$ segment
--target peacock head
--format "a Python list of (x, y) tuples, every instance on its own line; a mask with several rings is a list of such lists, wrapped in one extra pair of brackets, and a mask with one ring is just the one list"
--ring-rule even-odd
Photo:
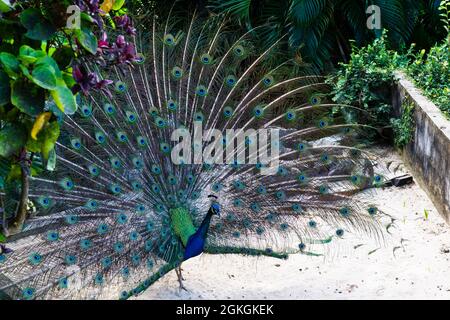
[(220, 216), (220, 212), (221, 208), (219, 203), (217, 201), (218, 198), (217, 197), (213, 195), (209, 195), (208, 197), (214, 199), (210, 207), (211, 212), (215, 215)]
[(220, 204), (219, 204), (216, 202), (215, 202), (211, 205), (211, 209), (214, 211), (212, 212), (218, 216), (220, 216)]

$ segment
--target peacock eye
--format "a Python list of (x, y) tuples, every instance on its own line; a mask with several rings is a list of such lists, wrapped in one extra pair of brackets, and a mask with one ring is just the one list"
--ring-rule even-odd
[(273, 76), (267, 75), (269, 76), (264, 77), (263, 80), (264, 85), (268, 87), (270, 86), (274, 83), (274, 79)]

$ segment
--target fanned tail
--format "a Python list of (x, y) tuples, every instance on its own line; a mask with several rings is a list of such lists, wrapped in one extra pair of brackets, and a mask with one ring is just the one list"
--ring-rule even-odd
[[(205, 21), (194, 16), (183, 33), (170, 18), (160, 24), (155, 16), (145, 27), (150, 33), (140, 32), (134, 39), (142, 59), (132, 66), (107, 70), (88, 64), (86, 68), (114, 81), (115, 92), (112, 98), (105, 94), (79, 98), (79, 109), (75, 115), (58, 119), (62, 132), (57, 148), (57, 169), (52, 172), (44, 172), (31, 180), (30, 200), (37, 206), (37, 215), (28, 221), (22, 233), (12, 238), (8, 245), (14, 252), (0, 256), (0, 292), (14, 299), (57, 298), (125, 298), (143, 291), (160, 277), (181, 263), (189, 230), (200, 225), (210, 205), (209, 194), (216, 194), (222, 207), (221, 217), (213, 219), (207, 238), (206, 252), (266, 255), (283, 258), (294, 252), (310, 253), (308, 243), (328, 243), (346, 232), (362, 232), (382, 241), (383, 231), (378, 218), (381, 214), (375, 207), (352, 200), (351, 195), (362, 189), (382, 185), (383, 177), (376, 174), (372, 157), (357, 147), (358, 136), (370, 129), (352, 122), (354, 113), (363, 112), (350, 106), (330, 104), (326, 99), (326, 86), (319, 77), (292, 76), (293, 61), (273, 64), (283, 38), (260, 51), (251, 43), (252, 31), (236, 38), (224, 17), (214, 17)], [(211, 145), (209, 139), (189, 148), (191, 157), (183, 156), (179, 164), (172, 162), (171, 153), (177, 142), (171, 139), (176, 128), (193, 133), (196, 124), (206, 129), (217, 129), (209, 137), (223, 135), (214, 145), (226, 148), (233, 142), (227, 141), (227, 130), (280, 129), (280, 154), (275, 159), (281, 162), (274, 175), (260, 175), (266, 164), (234, 161), (230, 163), (195, 163), (194, 155)], [(250, 135), (236, 152), (247, 160), (264, 149)], [(185, 209), (176, 221), (182, 225), (174, 225), (173, 208)], [(327, 142), (326, 137), (340, 137), (338, 141)]]

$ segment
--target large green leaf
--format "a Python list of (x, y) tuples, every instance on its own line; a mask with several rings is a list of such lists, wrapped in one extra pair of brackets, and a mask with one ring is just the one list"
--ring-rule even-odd
[(116, 11), (121, 9), (123, 6), (125, 2), (125, 0), (115, 0), (114, 4), (113, 5), (112, 9)]
[(89, 28), (84, 28), (77, 30), (76, 31), (77, 38), (80, 43), (84, 49), (93, 54), (96, 54), (98, 46), (98, 42), (97, 39), (91, 30), (87, 29)]
[(31, 84), (21, 79), (14, 81), (12, 86), (11, 97), (11, 101), (13, 105), (23, 112), (31, 116), (35, 116), (39, 115), (43, 111), (45, 104), (45, 94), (44, 90)]
[(13, 7), (11, 4), (10, 0), (0, 0), (0, 12), (6, 13), (7, 12), (11, 11)]
[(24, 55), (19, 55), (19, 59), (25, 67), (26, 66), (27, 66), (34, 63), (37, 59), (35, 57)]
[(58, 122), (54, 121), (47, 124), (39, 133), (36, 140), (31, 137), (29, 137), (26, 143), (26, 147), (28, 151), (36, 153), (41, 152), (44, 160), (47, 160), (46, 166), (48, 170), (52, 171), (56, 164), (56, 154), (54, 151), (54, 147), (60, 133), (60, 127)]
[(89, 23), (94, 23), (95, 21), (95, 19), (91, 16), (88, 14), (84, 12), (81, 12), (80, 16), (82, 21), (85, 21)]
[(29, 137), (25, 146), (27, 150), (27, 151), (37, 153), (41, 151), (42, 143), (41, 139), (42, 140), (40, 136), (38, 136), (38, 140), (32, 139), (34, 138)]
[(75, 113), (77, 106), (75, 97), (70, 89), (66, 85), (63, 79), (57, 79), (57, 84), (56, 89), (51, 91), (51, 94), (57, 107), (67, 115), (71, 115)]
[(32, 56), (36, 50), (31, 47), (27, 45), (22, 45), (19, 50), (19, 54), (22, 55)]
[(60, 127), (57, 121), (48, 124), (44, 129), (42, 133), (43, 136), (43, 140), (41, 150), (44, 159), (50, 159), (51, 153), (57, 141), (60, 134)]
[(22, 24), (27, 30), (26, 36), (31, 39), (44, 41), (50, 39), (56, 32), (55, 27), (47, 20), (45, 18), (38, 9), (34, 8), (30, 8), (23, 11), (20, 15), (20, 20)]
[(53, 67), (52, 67), (48, 65), (38, 65), (32, 72), (32, 76), (34, 84), (35, 83), (39, 86), (45, 89), (51, 90), (55, 90), (57, 81)]
[(24, 55), (36, 58), (36, 59), (41, 58), (47, 56), (47, 55), (44, 51), (40, 50), (36, 50), (27, 45), (22, 45), (20, 48), (19, 53), (20, 55)]
[(37, 58), (33, 56), (35, 52), (36, 51), (32, 48), (26, 45), (24, 45), (20, 47), (19, 55), (19, 59), (24, 65), (28, 65), (36, 62)]
[(24, 127), (20, 126), (20, 125), (8, 123), (0, 130), (0, 156), (7, 158), (16, 153), (26, 144), (27, 138), (27, 133)]
[(0, 62), (1, 62), (6, 73), (11, 76), (14, 77), (20, 72), (20, 68), (19, 67), (20, 63), (18, 59), (13, 55), (9, 53), (5, 52), (1, 52), (0, 55)]
[[(54, 69), (54, 73), (57, 79), (63, 78), (62, 77), (62, 72), (61, 72), (57, 63), (54, 59), (46, 55), (42, 57), (39, 57), (35, 64), (35, 67), (42, 66), (42, 65), (46, 66), (50, 66)], [(38, 51), (36, 52), (41, 52), (39, 51)]]
[(11, 93), (10, 86), (9, 77), (4, 71), (0, 69), (0, 106), (7, 105), (10, 101), (10, 97)]

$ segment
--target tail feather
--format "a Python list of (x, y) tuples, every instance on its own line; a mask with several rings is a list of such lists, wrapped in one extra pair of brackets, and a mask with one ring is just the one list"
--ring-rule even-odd
[[(144, 60), (129, 67), (105, 69), (89, 64), (86, 68), (115, 81), (115, 92), (112, 98), (102, 93), (80, 98), (77, 114), (61, 119), (61, 135), (57, 148), (57, 169), (31, 179), (30, 199), (38, 208), (38, 215), (28, 220), (22, 233), (8, 243), (14, 252), (1, 256), (0, 272), (9, 281), (0, 280), (0, 292), (18, 299), (51, 298), (127, 298), (142, 291), (163, 275), (180, 264), (183, 259), (184, 247), (172, 224), (169, 208), (181, 207), (188, 209), (194, 226), (199, 226), (210, 206), (209, 194), (216, 194), (222, 207), (222, 217), (213, 219), (207, 238), (207, 253), (237, 253), (283, 257), (294, 252), (313, 254), (308, 245), (333, 243), (347, 232), (367, 234), (382, 242), (384, 235), (379, 217), (384, 215), (374, 207), (354, 200), (351, 196), (361, 189), (382, 185), (382, 177), (376, 174), (373, 156), (356, 147), (360, 135), (369, 128), (351, 122), (353, 112), (362, 112), (353, 107), (329, 103), (321, 92), (327, 88), (320, 77), (290, 77), (291, 60), (277, 66), (272, 62), (284, 37), (260, 52), (252, 43), (252, 31), (236, 38), (228, 29), (226, 17), (214, 17), (205, 22), (194, 15), (185, 32), (179, 32), (170, 18), (160, 25), (155, 17), (147, 27), (152, 31), (139, 33), (134, 40)], [(171, 138), (173, 130), (183, 128), (192, 132), (196, 123), (225, 135), (229, 129), (280, 129), (280, 155), (271, 160), (280, 160), (276, 175), (261, 175), (262, 163), (200, 164), (175, 164), (170, 157), (174, 144)], [(250, 138), (236, 152), (248, 159), (265, 149)], [(335, 138), (333, 143), (321, 141), (325, 137)], [(210, 141), (202, 141), (198, 147), (206, 148)], [(225, 149), (231, 142), (218, 141)]]

